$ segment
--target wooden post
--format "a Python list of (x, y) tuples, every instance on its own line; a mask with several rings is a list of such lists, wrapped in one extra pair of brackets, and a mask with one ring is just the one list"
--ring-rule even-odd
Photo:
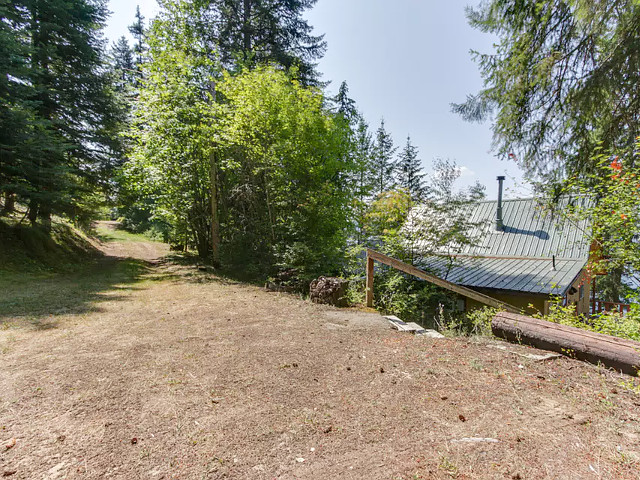
[(366, 273), (366, 307), (373, 307), (373, 303), (374, 273), (374, 259), (367, 254)]
[(596, 279), (595, 275), (594, 275), (591, 288), (592, 298), (591, 303), (592, 301), (592, 311), (591, 315), (595, 315), (596, 313)]

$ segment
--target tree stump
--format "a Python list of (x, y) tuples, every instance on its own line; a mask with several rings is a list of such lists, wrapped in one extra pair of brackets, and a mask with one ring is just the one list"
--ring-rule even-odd
[(311, 282), (310, 287), (310, 297), (312, 302), (322, 304), (328, 304), (340, 307), (344, 307), (348, 306), (348, 300), (346, 296), (348, 284), (349, 282), (344, 279), (333, 277), (325, 277), (323, 276)]

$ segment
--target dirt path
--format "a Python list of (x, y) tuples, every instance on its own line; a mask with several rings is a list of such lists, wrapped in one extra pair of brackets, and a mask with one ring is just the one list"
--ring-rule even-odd
[(121, 241), (117, 234), (119, 223), (115, 221), (100, 221), (95, 223), (99, 231), (102, 230), (114, 234), (115, 240), (104, 242), (100, 246), (101, 249), (107, 256), (119, 258), (132, 258), (152, 263), (156, 263), (169, 252), (168, 245), (159, 242), (143, 241), (133, 241), (131, 236), (124, 235), (126, 241)]
[[(87, 310), (41, 315), (43, 321), (54, 316), (53, 328), (34, 330), (8, 318), (0, 337), (0, 474), (15, 479), (117, 478), (122, 479), (381, 479), (476, 478), (525, 479), (640, 478), (640, 398), (621, 383), (630, 380), (566, 358), (539, 363), (466, 339), (430, 340), (392, 332), (377, 315), (317, 306), (292, 297), (220, 279), (192, 268), (161, 264), (150, 266), (131, 283), (106, 283)], [(162, 254), (157, 245), (128, 245), (106, 245), (110, 255), (155, 260)]]

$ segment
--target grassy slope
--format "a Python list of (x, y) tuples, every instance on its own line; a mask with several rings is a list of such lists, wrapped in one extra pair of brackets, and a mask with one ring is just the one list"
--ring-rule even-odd
[[(16, 219), (0, 219), (0, 324), (4, 319), (14, 316), (20, 316), (35, 324), (44, 315), (56, 315), (66, 313), (81, 313), (94, 310), (106, 291), (131, 288), (140, 278), (146, 267), (143, 262), (133, 259), (118, 259), (104, 256), (93, 240), (70, 225), (60, 221), (54, 223), (50, 237), (40, 230), (17, 224)], [(139, 241), (139, 236), (117, 231), (113, 232), (100, 228), (96, 233), (100, 241)]]

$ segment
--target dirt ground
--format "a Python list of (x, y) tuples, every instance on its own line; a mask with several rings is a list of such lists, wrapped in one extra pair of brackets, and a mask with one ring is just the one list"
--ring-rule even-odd
[(378, 314), (318, 306), (297, 298), (222, 279), (210, 273), (160, 260), (167, 246), (148, 242), (110, 241), (102, 247), (115, 263), (131, 256), (147, 262), (133, 281), (106, 282), (82, 305), (71, 305), (53, 313), (0, 314), (0, 476), (12, 479), (432, 479), (633, 479), (640, 478), (640, 383), (634, 379), (566, 358), (538, 362), (512, 352), (537, 352), (520, 346), (510, 346), (488, 339), (427, 339), (392, 331)]

